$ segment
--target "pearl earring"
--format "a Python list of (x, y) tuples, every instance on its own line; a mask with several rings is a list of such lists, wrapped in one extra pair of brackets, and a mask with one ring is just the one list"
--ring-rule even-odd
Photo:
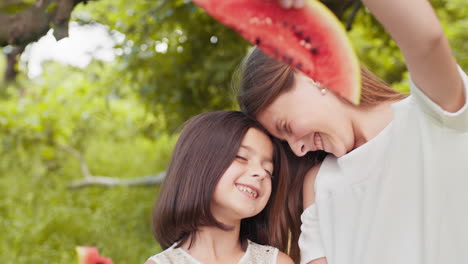
[(320, 90), (320, 91), (322, 95), (325, 95), (327, 93), (327, 89), (323, 88)]

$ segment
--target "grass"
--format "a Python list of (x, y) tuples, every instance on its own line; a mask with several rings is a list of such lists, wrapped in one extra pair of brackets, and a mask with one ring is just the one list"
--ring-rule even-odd
[[(0, 235), (0, 262), (5, 264), (38, 263), (78, 263), (74, 246), (85, 245), (98, 247), (102, 255), (112, 258), (116, 264), (135, 263), (142, 263), (150, 256), (161, 250), (151, 234), (151, 211), (160, 186), (144, 187), (90, 187), (71, 191), (68, 186), (71, 182), (82, 177), (77, 160), (71, 156), (63, 161), (59, 168), (52, 171), (48, 170), (39, 162), (31, 161), (31, 167), (27, 169), (15, 167), (0, 167)], [(118, 142), (111, 142), (103, 138), (96, 138), (89, 142), (85, 157), (92, 174), (126, 178), (143, 176), (153, 174), (165, 169), (174, 143), (174, 138), (163, 136), (156, 142), (141, 138), (136, 138)], [(2, 158), (15, 158), (10, 155)]]

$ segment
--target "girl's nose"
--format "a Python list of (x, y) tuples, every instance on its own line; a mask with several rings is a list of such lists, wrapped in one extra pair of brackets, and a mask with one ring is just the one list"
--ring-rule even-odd
[(267, 176), (267, 172), (266, 171), (261, 164), (252, 164), (252, 166), (250, 170), (250, 175), (255, 178), (262, 179), (266, 177)]

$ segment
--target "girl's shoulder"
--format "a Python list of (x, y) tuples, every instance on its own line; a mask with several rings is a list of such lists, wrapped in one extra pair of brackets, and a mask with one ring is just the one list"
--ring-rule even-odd
[(290, 256), (286, 254), (283, 252), (279, 251), (278, 253), (277, 262), (279, 264), (294, 264), (294, 263)]
[(267, 264), (274, 264), (278, 263), (283, 264), (288, 264), (293, 263), (289, 256), (275, 248), (275, 247), (263, 245), (258, 244), (249, 240), (248, 245), (247, 251), (245, 255), (238, 264), (250, 263)]
[(176, 242), (174, 245), (161, 252), (154, 255), (148, 259), (145, 263), (146, 264), (170, 264), (174, 263), (195, 264), (200, 264), (199, 262), (192, 257), (180, 247), (176, 247)]
[[(248, 239), (248, 244), (247, 251), (245, 256), (249, 258), (249, 260), (253, 260), (253, 259), (257, 260), (276, 259), (279, 250), (277, 248), (270, 246), (258, 244), (249, 240)], [(260, 262), (263, 263), (271, 263), (269, 262)]]

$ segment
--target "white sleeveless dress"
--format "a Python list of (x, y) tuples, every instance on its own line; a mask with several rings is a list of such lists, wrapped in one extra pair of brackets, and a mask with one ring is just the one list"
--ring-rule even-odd
[[(239, 264), (277, 264), (278, 249), (273, 247), (269, 246), (260, 245), (249, 240), (247, 249), (245, 253), (238, 263)], [(181, 247), (176, 248), (177, 242), (169, 248), (149, 258), (148, 260), (152, 260), (158, 264), (204, 264), (197, 260)]]

